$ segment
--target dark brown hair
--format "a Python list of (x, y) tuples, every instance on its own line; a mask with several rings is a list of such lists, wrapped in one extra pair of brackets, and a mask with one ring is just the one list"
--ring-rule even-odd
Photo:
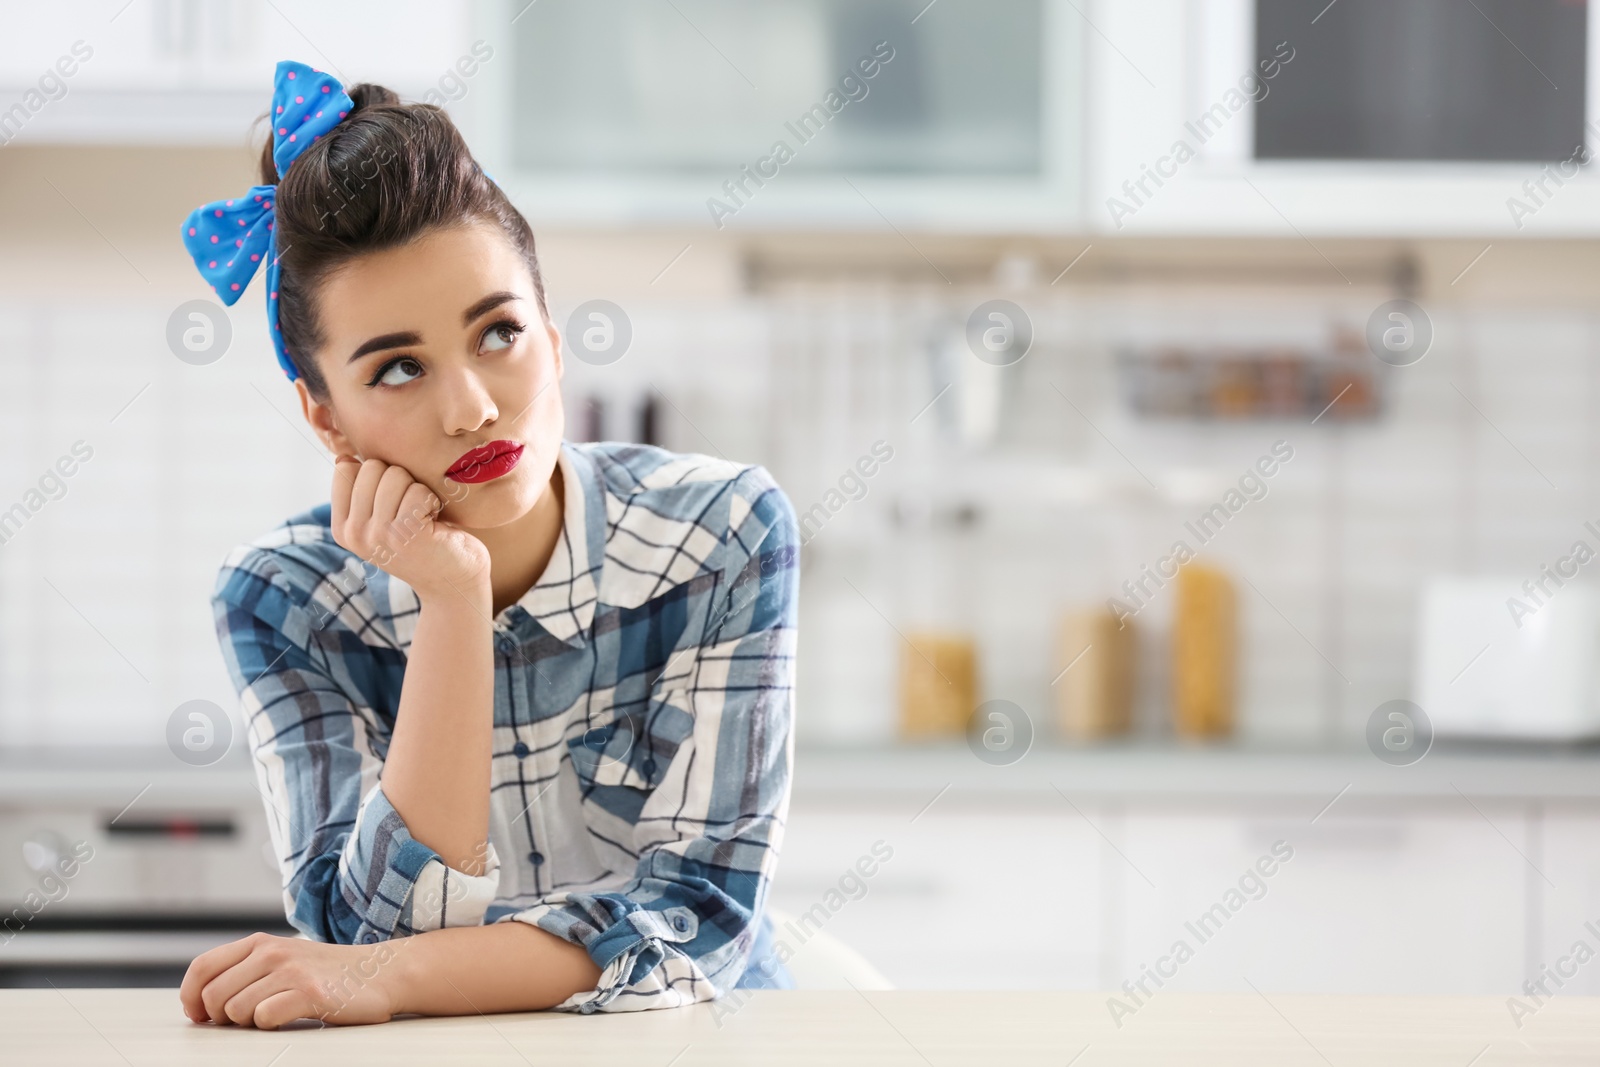
[(542, 315), (549, 316), (531, 226), (473, 159), (459, 132), (443, 109), (429, 104), (402, 104), (394, 91), (364, 82), (347, 90), (355, 106), (344, 120), (302, 152), (280, 180), (272, 156), (272, 139), (269, 135), (260, 159), (260, 182), (277, 186), (274, 227), (279, 251), (278, 317), (283, 343), (314, 398), (327, 399), (326, 381), (311, 354), (324, 343), (316, 299), (317, 290), (330, 273), (362, 254), (401, 246), (437, 228), (480, 220), (497, 225), (527, 262)]

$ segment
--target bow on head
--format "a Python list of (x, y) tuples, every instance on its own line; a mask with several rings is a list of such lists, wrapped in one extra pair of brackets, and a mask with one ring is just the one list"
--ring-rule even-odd
[[(278, 362), (291, 381), (300, 374), (284, 346), (278, 324), (278, 253), (274, 232), (275, 185), (256, 185), (241, 197), (206, 204), (192, 212), (182, 226), (182, 240), (203, 278), (226, 306), (232, 306), (264, 261), (266, 265), (267, 319)], [(304, 149), (330, 130), (353, 109), (353, 102), (337, 79), (299, 62), (282, 61), (277, 64), (271, 114), (274, 164), (280, 179)]]

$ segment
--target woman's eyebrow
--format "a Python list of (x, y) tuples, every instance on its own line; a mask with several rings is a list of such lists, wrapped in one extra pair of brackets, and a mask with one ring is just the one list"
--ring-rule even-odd
[(478, 301), (466, 310), (463, 314), (462, 320), (464, 326), (468, 326), (476, 319), (488, 311), (503, 304), (520, 299), (518, 295), (509, 291), (500, 291), (489, 295)]
[(366, 354), (387, 349), (421, 344), (421, 335), (413, 331), (403, 331), (377, 336), (365, 342), (356, 349), (347, 362), (352, 363)]
[[(387, 334), (372, 338), (357, 348), (347, 362), (352, 362), (370, 353), (393, 348), (421, 344), (421, 335), (413, 331), (401, 331)], [(503, 304), (521, 299), (517, 294), (509, 291), (499, 291), (482, 298), (466, 310), (463, 315), (463, 325), (469, 325), (486, 312)]]

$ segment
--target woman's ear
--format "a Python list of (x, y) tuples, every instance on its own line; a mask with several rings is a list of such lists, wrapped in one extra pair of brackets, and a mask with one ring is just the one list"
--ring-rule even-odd
[(562, 336), (555, 324), (546, 317), (545, 328), (553, 351), (557, 373), (558, 381), (564, 374), (564, 357)]
[(310, 393), (303, 378), (297, 378), (294, 383), (298, 393), (305, 419), (334, 457), (342, 455), (358, 456), (354, 448), (338, 427), (331, 405), (316, 400)]

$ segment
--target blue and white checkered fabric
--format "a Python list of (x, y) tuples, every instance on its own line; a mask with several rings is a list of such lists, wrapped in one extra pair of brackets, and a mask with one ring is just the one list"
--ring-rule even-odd
[(791, 503), (765, 468), (638, 444), (561, 442), (565, 528), (539, 582), (496, 618), (494, 735), (488, 868), (480, 877), (447, 868), (435, 851), (412, 837), (380, 784), (419, 603), (412, 589), (334, 543), (325, 503), (229, 554), (212, 597), (220, 641), (236, 687), (281, 869), (287, 918), (310, 937), (337, 943), (368, 943), (440, 928), (513, 920), (527, 922), (584, 947), (603, 972), (596, 989), (577, 993), (557, 1007), (587, 1012), (639, 1010), (708, 1000), (759, 977), (746, 969), (764, 914), (789, 803), (799, 567), (797, 522)]

